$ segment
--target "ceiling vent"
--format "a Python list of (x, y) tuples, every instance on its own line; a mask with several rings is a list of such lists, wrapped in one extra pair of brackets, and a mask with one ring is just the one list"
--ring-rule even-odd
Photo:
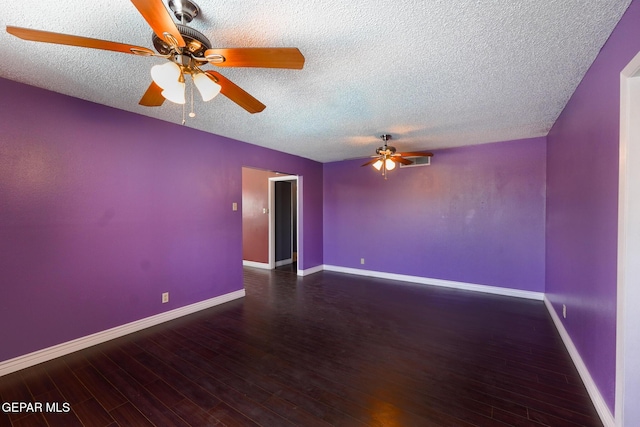
[(427, 166), (431, 164), (431, 157), (419, 157), (415, 156), (417, 157), (403, 157), (406, 159), (412, 161), (412, 164), (407, 165), (403, 164), (399, 164), (400, 169), (401, 168), (409, 168), (416, 167)]

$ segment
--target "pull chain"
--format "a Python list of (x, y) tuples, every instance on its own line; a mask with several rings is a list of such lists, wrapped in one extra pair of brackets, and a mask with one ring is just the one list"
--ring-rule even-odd
[(196, 115), (194, 111), (194, 93), (193, 88), (194, 86), (193, 79), (190, 85), (191, 106), (191, 112), (189, 113), (189, 117), (194, 118)]
[[(191, 106), (190, 110), (191, 110), (188, 115), (190, 118), (194, 118), (196, 115), (194, 111), (194, 93), (193, 88), (194, 84), (192, 82), (191, 84), (187, 84), (189, 85), (190, 93), (190, 102)], [(182, 125), (186, 125), (186, 101), (182, 106)]]

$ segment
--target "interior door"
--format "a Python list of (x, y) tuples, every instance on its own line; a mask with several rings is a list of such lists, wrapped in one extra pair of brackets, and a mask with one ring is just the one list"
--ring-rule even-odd
[(293, 210), (292, 183), (289, 181), (275, 181), (275, 255), (276, 266), (291, 264), (293, 261), (293, 224)]

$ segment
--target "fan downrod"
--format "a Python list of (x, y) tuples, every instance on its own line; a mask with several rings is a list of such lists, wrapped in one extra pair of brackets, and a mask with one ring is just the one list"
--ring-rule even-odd
[(387, 145), (387, 141), (393, 138), (390, 134), (382, 134), (384, 135), (380, 135), (380, 138), (384, 141), (384, 145), (376, 150), (376, 154), (381, 155), (392, 155), (396, 153), (396, 148), (392, 146)]

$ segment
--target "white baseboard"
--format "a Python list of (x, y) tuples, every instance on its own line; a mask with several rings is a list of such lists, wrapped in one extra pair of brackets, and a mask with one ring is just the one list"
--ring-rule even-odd
[(552, 319), (577, 370), (599, 415), (602, 422), (605, 427), (615, 427), (615, 421), (612, 414), (582, 359), (571, 339), (562, 322), (549, 300), (545, 295), (544, 302), (546, 307), (552, 318)]
[(324, 270), (324, 265), (317, 265), (319, 266), (312, 267), (308, 269), (302, 270), (298, 269), (297, 275), (300, 276), (305, 276), (313, 274)]
[(0, 377), (7, 374), (44, 362), (117, 338), (187, 315), (225, 303), (245, 296), (245, 290), (242, 289), (216, 297), (149, 317), (73, 340), (11, 359), (0, 362)]
[(422, 284), (480, 292), (542, 301), (545, 293), (484, 285), (453, 281), (392, 273), (329, 265), (324, 265), (324, 270), (364, 276)]
[(253, 261), (243, 260), (243, 266), (265, 269), (270, 269), (269, 264), (267, 263), (257, 262)]
[(288, 259), (277, 261), (275, 262), (275, 266), (278, 267), (285, 265), (288, 265), (293, 263), (292, 257)]

